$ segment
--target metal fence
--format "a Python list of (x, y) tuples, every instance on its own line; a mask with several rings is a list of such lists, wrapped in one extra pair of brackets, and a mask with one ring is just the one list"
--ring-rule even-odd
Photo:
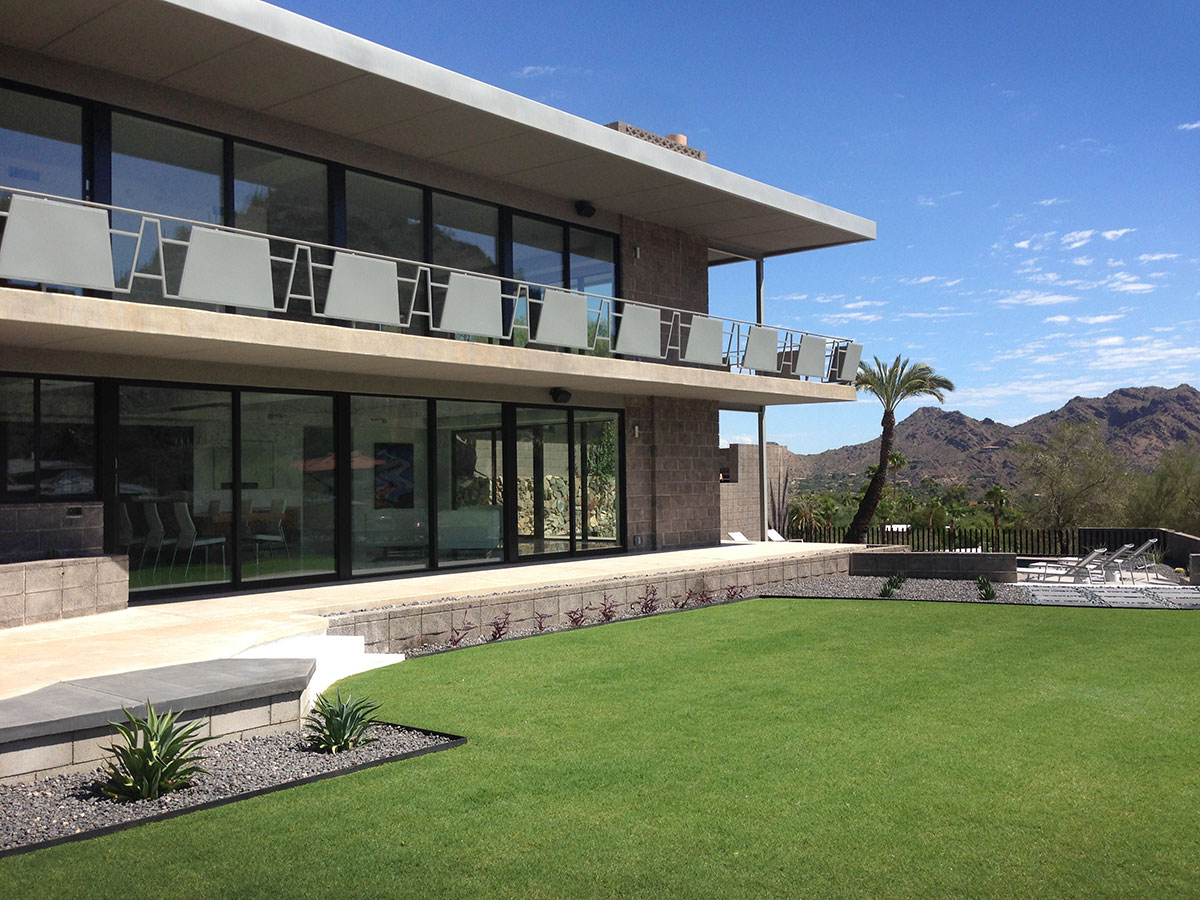
[[(1050, 556), (1079, 555), (1084, 546), (1081, 542), (1079, 529), (1058, 530), (1025, 528), (1002, 528), (998, 530), (985, 528), (933, 528), (914, 527), (904, 530), (873, 525), (867, 532), (866, 539), (867, 544), (906, 546), (915, 551), (979, 550), (985, 552), (1007, 552), (1031, 556)], [(792, 537), (806, 541), (843, 542), (848, 528), (817, 528), (803, 529)]]

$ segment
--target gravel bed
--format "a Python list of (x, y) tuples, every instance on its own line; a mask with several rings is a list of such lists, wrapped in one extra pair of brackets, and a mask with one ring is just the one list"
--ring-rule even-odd
[(199, 777), (192, 787), (169, 793), (156, 800), (117, 801), (104, 797), (95, 786), (101, 770), (64, 775), (26, 784), (0, 785), (0, 852), (114, 826), (134, 823), (148, 818), (275, 787), (291, 782), (354, 767), (397, 755), (449, 743), (451, 739), (395, 725), (378, 725), (372, 733), (379, 740), (356, 750), (330, 755), (308, 749), (300, 733), (272, 735), (208, 745), (200, 752), (208, 757), (202, 764), (210, 773)]
[[(853, 599), (877, 599), (886, 579), (882, 577), (864, 576), (832, 575), (811, 578), (770, 588), (769, 592), (772, 596), (791, 597), (819, 597)], [(950, 602), (981, 602), (975, 580), (918, 579), (909, 577), (890, 599)], [(1024, 586), (1015, 584), (993, 583), (998, 598), (993, 602), (1007, 604), (1029, 604), (1031, 600), (1028, 590)]]

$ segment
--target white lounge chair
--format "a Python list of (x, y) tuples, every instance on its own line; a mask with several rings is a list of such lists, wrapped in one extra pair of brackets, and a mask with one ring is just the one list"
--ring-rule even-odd
[(1156, 537), (1148, 540), (1129, 553), (1124, 562), (1125, 570), (1129, 575), (1132, 584), (1135, 580), (1136, 573), (1143, 572), (1147, 583), (1150, 579), (1150, 569), (1156, 562), (1155, 558), (1151, 555), (1150, 550), (1157, 542)]
[(767, 534), (770, 541), (775, 542), (787, 542), (786, 538), (773, 528), (768, 528)]
[(1108, 551), (1105, 547), (1094, 550), (1084, 557), (1076, 559), (1068, 558), (1063, 558), (1053, 562), (1039, 562), (1023, 568), (1018, 571), (1026, 575), (1029, 580), (1038, 580), (1045, 581), (1052, 577), (1060, 581), (1069, 578), (1073, 581), (1084, 581), (1089, 580), (1091, 567)]
[(728, 533), (729, 538), (734, 542), (739, 543), (748, 543), (752, 542), (740, 531), (734, 531)]

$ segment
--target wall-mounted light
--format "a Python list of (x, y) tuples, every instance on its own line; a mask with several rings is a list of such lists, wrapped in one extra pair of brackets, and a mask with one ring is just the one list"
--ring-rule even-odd
[(563, 404), (570, 402), (572, 395), (570, 391), (561, 387), (552, 387), (549, 392), (551, 398), (554, 403)]
[(640, 437), (640, 426), (636, 424), (632, 427), (632, 433), (634, 438)]
[(594, 216), (597, 211), (595, 205), (588, 201), (584, 200), (578, 200), (574, 202), (574, 209), (579, 216), (585, 218), (590, 218)]

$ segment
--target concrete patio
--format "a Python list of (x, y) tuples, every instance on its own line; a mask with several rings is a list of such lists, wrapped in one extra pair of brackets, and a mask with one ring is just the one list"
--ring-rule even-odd
[(811, 543), (725, 543), (716, 547), (638, 555), (610, 556), (499, 568), (475, 569), (365, 582), (216, 596), (135, 606), (114, 612), (0, 630), (0, 698), (13, 697), (58, 682), (178, 664), (233, 657), (263, 644), (303, 635), (323, 635), (329, 630), (329, 614), (351, 610), (368, 610), (480, 595), (537, 590), (548, 585), (585, 587), (591, 582), (618, 577), (649, 580), (666, 574), (710, 569), (761, 574), (763, 585), (773, 576), (782, 582), (785, 570), (795, 572), (796, 562), (850, 553), (846, 545)]

